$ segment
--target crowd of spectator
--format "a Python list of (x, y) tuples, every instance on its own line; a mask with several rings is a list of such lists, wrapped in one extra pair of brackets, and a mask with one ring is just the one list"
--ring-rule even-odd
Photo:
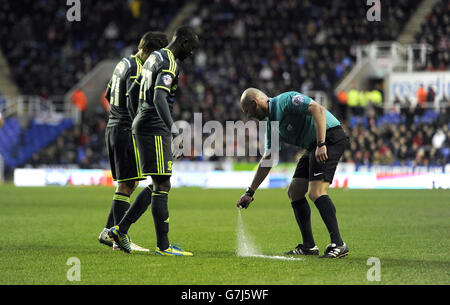
[(104, 59), (120, 57), (123, 52), (130, 52), (128, 46), (137, 44), (142, 33), (150, 29), (164, 31), (183, 1), (179, 0), (163, 0), (145, 1), (141, 0), (119, 1), (102, 0), (94, 1), (81, 1), (80, 21), (67, 21), (67, 12), (73, 4), (69, 5), (65, 1), (51, 0), (24, 0), (22, 1), (3, 1), (0, 13), (0, 32), (1, 48), (11, 68), (12, 75), (22, 94), (39, 95), (45, 97), (63, 95), (100, 61)]
[(424, 110), (416, 106), (410, 106), (394, 107), (384, 115), (380, 117), (376, 115), (374, 108), (370, 108), (366, 115), (353, 117), (357, 119), (345, 126), (351, 139), (349, 148), (344, 152), (343, 161), (358, 164), (413, 165), (444, 165), (450, 162), (450, 129), (449, 103), (436, 111), (432, 109)]
[(446, 0), (439, 0), (427, 17), (421, 27), (421, 31), (415, 36), (417, 43), (427, 43), (433, 47), (432, 51), (428, 54), (427, 59), (423, 64), (418, 64), (423, 70), (434, 71), (439, 70), (444, 71), (450, 69), (450, 1)]
[(175, 113), (184, 119), (190, 118), (193, 112), (203, 112), (206, 118), (221, 121), (242, 119), (242, 114), (236, 102), (243, 90), (250, 86), (260, 88), (270, 96), (274, 96), (284, 91), (297, 90), (307, 94), (312, 91), (322, 91), (331, 96), (336, 83), (353, 65), (355, 58), (351, 51), (352, 45), (369, 43), (376, 40), (385, 41), (395, 40), (420, 0), (384, 1), (381, 13), (381, 22), (370, 22), (366, 17), (369, 6), (359, 0), (345, 1), (295, 1), (291, 0), (265, 1), (263, 6), (259, 1), (215, 1), (201, 0), (200, 12), (189, 18), (186, 22), (196, 27), (201, 37), (201, 45), (194, 58), (184, 65), (184, 80), (181, 87), (182, 91)]
[[(260, 1), (216, 0), (199, 0), (198, 10), (184, 22), (195, 27), (199, 34), (201, 43), (194, 56), (182, 63), (179, 89), (173, 111), (174, 119), (192, 122), (194, 113), (202, 113), (202, 121), (215, 120), (220, 122), (246, 120), (237, 102), (242, 91), (248, 87), (259, 87), (271, 97), (289, 89), (308, 93), (321, 90), (331, 97), (337, 81), (350, 70), (355, 60), (351, 45), (395, 40), (421, 0), (384, 0), (381, 12), (381, 22), (370, 22), (366, 17), (369, 6), (359, 0), (343, 1), (322, 1), (268, 0), (263, 5)], [(27, 0), (20, 4), (8, 2), (0, 14), (0, 36), (2, 47), (12, 69), (15, 80), (25, 94), (54, 95), (63, 94), (99, 61), (108, 58), (116, 58), (132, 51), (142, 33), (148, 30), (164, 30), (184, 2), (180, 0), (153, 0), (151, 10), (145, 0), (117, 1), (83, 1), (81, 22), (66, 22), (66, 6), (51, 0)], [(401, 119), (400, 124), (388, 121), (380, 123), (381, 112), (363, 106), (363, 113), (352, 113), (347, 117), (338, 114), (351, 138), (351, 145), (344, 155), (344, 161), (357, 163), (416, 164), (446, 163), (450, 161), (441, 148), (449, 147), (450, 135), (446, 124), (421, 122), (423, 113), (415, 113), (412, 120), (405, 109), (396, 113)], [(52, 163), (73, 164), (85, 168), (107, 167), (104, 132), (107, 113), (92, 117), (60, 136), (54, 145), (35, 155), (29, 163), (33, 166)], [(448, 1), (442, 0), (429, 16), (431, 22), (425, 26), (417, 39), (438, 46), (431, 62), (437, 67), (448, 66)], [(282, 161), (293, 161), (298, 157), (297, 150), (287, 145), (281, 156)], [(448, 109), (434, 114), (448, 123)], [(363, 123), (352, 126), (350, 120), (356, 116)], [(27, 6), (35, 15), (26, 14), (22, 7)], [(258, 158), (236, 158), (255, 162)]]

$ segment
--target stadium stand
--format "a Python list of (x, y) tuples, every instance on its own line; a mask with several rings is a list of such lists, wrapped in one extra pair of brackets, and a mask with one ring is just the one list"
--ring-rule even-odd
[(50, 123), (40, 122), (36, 120), (32, 120), (29, 127), (24, 130), (16, 118), (12, 117), (6, 119), (1, 133), (0, 134), (0, 152), (4, 159), (5, 166), (8, 168), (13, 168), (22, 165), (34, 155), (38, 153), (44, 148), (54, 141), (58, 136), (66, 130), (71, 128), (74, 125), (70, 119), (64, 119), (57, 123)]
[[(382, 19), (388, 22), (378, 23), (354, 16), (365, 16), (367, 8), (358, 1), (294, 1), (290, 0), (268, 1), (216, 1), (200, 0), (197, 12), (184, 22), (195, 26), (200, 34), (201, 44), (194, 57), (184, 62), (179, 84), (180, 88), (174, 108), (174, 119), (192, 122), (194, 112), (202, 112), (204, 122), (208, 120), (226, 121), (245, 120), (237, 104), (241, 93), (246, 87), (258, 87), (272, 96), (284, 91), (296, 90), (306, 93), (319, 90), (331, 96), (333, 111), (339, 106), (333, 95), (333, 89), (339, 79), (348, 72), (355, 62), (352, 45), (395, 40), (420, 0), (383, 1)], [(65, 12), (56, 1), (29, 1), (24, 4), (6, 3), (0, 15), (0, 38), (15, 79), (24, 94), (54, 95), (63, 94), (102, 59), (119, 57), (132, 50), (142, 32), (148, 30), (164, 30), (182, 5), (182, 0), (152, 1), (151, 9), (142, 1), (94, 1), (83, 3), (83, 22), (66, 23)], [(450, 140), (448, 106), (438, 111), (422, 112), (414, 107), (410, 116), (408, 107), (397, 108), (379, 116), (369, 105), (361, 115), (350, 117), (339, 115), (351, 137), (351, 145), (344, 155), (344, 161), (360, 164), (374, 163), (393, 164), (444, 164), (450, 162), (448, 150)], [(107, 113), (98, 113), (95, 117), (84, 120), (81, 124), (63, 132), (53, 140), (53, 144), (34, 154), (27, 162), (31, 166), (37, 167), (43, 164), (54, 163), (84, 167), (107, 167), (104, 139), (104, 131)], [(448, 69), (448, 1), (442, 0), (432, 12), (417, 39), (441, 46), (431, 56), (434, 69)], [(298, 158), (297, 151), (287, 147), (281, 156), (281, 161), (292, 161)], [(25, 16), (22, 5), (26, 5), (37, 14)], [(440, 147), (433, 145), (433, 139), (438, 133), (442, 139)], [(414, 141), (416, 131), (422, 133), (422, 141)], [(256, 161), (251, 158), (236, 158), (240, 160)], [(57, 11), (57, 18), (47, 13)]]
[(421, 31), (416, 36), (416, 41), (419, 43), (427, 43), (433, 46), (433, 50), (427, 59), (427, 64), (420, 68), (424, 70), (432, 71), (441, 70), (449, 70), (450, 68), (450, 1), (446, 0), (440, 0), (429, 14), (426, 21), (422, 24)]
[(0, 13), (0, 38), (2, 42), (1, 46), (10, 65), (14, 79), (19, 84), (22, 94), (28, 94), (45, 96), (52, 95), (63, 95), (101, 60), (108, 58), (116, 58), (131, 45), (136, 45), (143, 31), (150, 29), (159, 30), (164, 30), (182, 3), (180, 0), (157, 0), (150, 3), (146, 1), (83, 1), (81, 8), (81, 22), (67, 22), (66, 15), (67, 6), (61, 5), (61, 1), (31, 0), (19, 1), (12, 1), (5, 2)]

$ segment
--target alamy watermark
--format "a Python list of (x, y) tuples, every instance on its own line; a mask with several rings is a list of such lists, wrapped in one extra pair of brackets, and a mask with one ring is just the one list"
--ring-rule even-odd
[(366, 17), (369, 22), (380, 21), (381, 21), (381, 0), (367, 0), (366, 5), (371, 7), (367, 10)]
[(367, 272), (366, 277), (368, 281), (381, 281), (381, 263), (379, 258), (375, 257), (371, 257), (366, 261), (367, 266), (372, 266)]
[(245, 156), (254, 157), (261, 155), (267, 154), (268, 158), (261, 160), (261, 166), (266, 167), (270, 167), (274, 165), (278, 162), (279, 134), (279, 121), (270, 121), (270, 133), (269, 138), (272, 149), (266, 150), (265, 144), (266, 140), (267, 121), (263, 120), (258, 122), (251, 120), (244, 123), (243, 121), (226, 121), (224, 126), (221, 122), (212, 120), (203, 123), (201, 113), (194, 113), (194, 117), (193, 124), (183, 121), (177, 121), (172, 128), (177, 131), (181, 130), (178, 136), (173, 139), (173, 148), (174, 155), (183, 155), (189, 157), (204, 156), (209, 157), (213, 156), (222, 157), (236, 157)]
[(67, 7), (68, 5), (69, 7), (66, 13), (66, 17), (69, 22), (77, 21), (81, 21), (81, 0), (67, 0), (66, 3)]
[(66, 265), (71, 266), (73, 266), (67, 270), (66, 276), (67, 280), (72, 282), (75, 281), (81, 281), (81, 263), (79, 258), (75, 257), (71, 257), (67, 259)]

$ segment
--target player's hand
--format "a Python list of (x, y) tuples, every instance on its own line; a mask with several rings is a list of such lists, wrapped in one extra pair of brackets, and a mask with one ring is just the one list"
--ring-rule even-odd
[(178, 160), (182, 158), (184, 156), (183, 151), (183, 142), (178, 139), (177, 140), (178, 135), (172, 135), (172, 149), (173, 153), (172, 153), (174, 160)]
[(183, 151), (183, 144), (181, 141), (178, 145), (174, 145), (173, 156), (173, 157), (175, 160), (179, 160), (184, 156)]
[(236, 204), (237, 208), (243, 208), (247, 209), (250, 204), (250, 203), (255, 199), (247, 194), (243, 194), (239, 199)]
[(325, 144), (324, 146), (318, 147), (316, 147), (315, 155), (316, 161), (320, 163), (324, 163), (328, 158), (327, 153), (327, 148)]

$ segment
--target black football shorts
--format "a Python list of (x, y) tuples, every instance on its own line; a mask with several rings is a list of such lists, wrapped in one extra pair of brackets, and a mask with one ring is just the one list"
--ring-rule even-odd
[(130, 128), (119, 126), (106, 127), (105, 136), (106, 146), (111, 168), (112, 176), (114, 181), (120, 182), (132, 180), (143, 180), (147, 179), (141, 174), (138, 152), (133, 142), (132, 134)]
[(164, 175), (172, 175), (172, 168), (173, 160), (171, 144), (172, 138), (170, 134), (166, 135), (137, 134), (133, 134), (134, 139), (138, 150), (141, 164), (142, 174), (143, 176)]
[(318, 163), (315, 157), (316, 144), (312, 145), (303, 155), (298, 162), (293, 178), (304, 178), (310, 181), (319, 180), (323, 180), (331, 184), (333, 180), (337, 165), (348, 144), (349, 140), (341, 126), (337, 126), (326, 130), (326, 139), (325, 139), (327, 150), (328, 159), (323, 163)]

